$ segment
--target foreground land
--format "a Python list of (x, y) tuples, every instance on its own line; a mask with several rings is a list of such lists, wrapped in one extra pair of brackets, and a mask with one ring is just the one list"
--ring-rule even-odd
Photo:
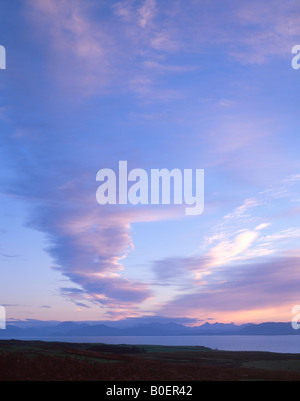
[(265, 352), (254, 352), (222, 351), (201, 347), (136, 346), (95, 344), (79, 344), (55, 342), (3, 340), (0, 344), (0, 381), (123, 381), (226, 381), (249, 380), (284, 381), (300, 381), (300, 354), (281, 354)]

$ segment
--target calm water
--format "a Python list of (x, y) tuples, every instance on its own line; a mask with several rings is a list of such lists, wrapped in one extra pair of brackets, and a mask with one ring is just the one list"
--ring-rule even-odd
[(229, 335), (225, 336), (131, 336), (125, 337), (117, 336), (81, 337), (68, 337), (34, 338), (24, 338), (24, 340), (34, 340), (67, 342), (88, 343), (124, 344), (166, 345), (197, 346), (205, 346), (213, 349), (239, 351), (265, 351), (283, 353), (300, 353), (300, 335), (266, 336), (232, 336)]

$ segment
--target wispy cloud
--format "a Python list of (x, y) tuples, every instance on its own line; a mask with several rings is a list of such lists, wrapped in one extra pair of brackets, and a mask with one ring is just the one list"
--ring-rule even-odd
[[(91, 17), (92, 7), (92, 3), (79, 0), (75, 0), (71, 3), (66, 0), (59, 1), (47, 0), (42, 2), (35, 0), (26, 2), (27, 6), (26, 12), (35, 26), (44, 37), (44, 40), (48, 42), (48, 74), (50, 79), (55, 77), (58, 82), (59, 86), (72, 93), (73, 90), (80, 91), (81, 95), (93, 95), (97, 93), (105, 92), (108, 83), (111, 83), (112, 75), (112, 62), (111, 57), (114, 55), (112, 50), (115, 46), (113, 38), (101, 25), (96, 23)], [(68, 72), (62, 73), (63, 70)]]
[[(83, 96), (109, 92), (116, 89), (133, 90), (140, 96), (158, 99), (164, 96), (154, 96), (152, 92), (167, 91), (156, 84), (156, 75), (164, 72), (183, 73), (189, 70), (200, 68), (199, 64), (184, 63), (185, 58), (189, 59), (189, 55), (205, 53), (213, 46), (222, 46), (222, 52), (244, 64), (258, 64), (267, 63), (273, 57), (287, 57), (290, 45), (297, 36), (297, 15), (298, 5), (292, 0), (283, 5), (276, 1), (276, 5), (266, 4), (256, 1), (250, 6), (244, 2), (230, 1), (227, 8), (222, 6), (217, 10), (214, 4), (202, 4), (194, 1), (186, 4), (176, 1), (168, 1), (162, 8), (157, 0), (127, 0), (109, 5), (102, 1), (97, 2), (77, 0), (71, 2), (48, 0), (42, 2), (35, 0), (26, 2), (26, 13), (48, 43), (49, 78), (58, 80), (59, 85), (72, 93), (76, 90)], [(92, 16), (105, 12), (106, 22), (100, 22)], [(147, 81), (147, 91), (145, 85), (139, 86), (139, 91), (133, 83), (139, 80)], [(176, 64), (169, 61), (171, 55), (180, 56), (180, 62)], [(233, 101), (223, 101), (219, 104), (228, 107)], [(69, 74), (63, 74), (62, 69), (66, 70)], [(229, 21), (224, 27), (224, 20)], [(169, 93), (175, 89), (169, 88)]]
[(175, 316), (179, 315), (193, 317), (197, 316), (205, 318), (212, 315), (216, 319), (231, 319), (245, 323), (254, 319), (261, 319), (278, 321), (284, 316), (291, 306), (299, 302), (299, 278), (298, 271), (300, 262), (299, 258), (287, 257), (279, 257), (263, 261), (259, 261), (238, 266), (234, 270), (229, 265), (220, 270), (213, 284), (204, 285), (196, 289), (193, 294), (180, 295), (168, 303), (162, 306), (160, 312), (171, 316)]
[[(163, 313), (172, 313), (178, 307), (183, 314), (187, 314), (190, 307), (195, 311), (188, 316), (202, 316), (202, 313), (209, 313), (213, 312), (217, 317), (224, 309), (229, 315), (235, 311), (234, 305), (238, 298), (230, 292), (235, 292), (237, 296), (242, 298), (243, 291), (250, 294), (240, 306), (241, 311), (245, 307), (245, 313), (251, 309), (266, 315), (268, 308), (275, 308), (278, 304), (288, 302), (284, 297), (284, 292), (295, 277), (299, 263), (298, 255), (296, 251), (298, 243), (299, 231), (298, 227), (290, 226), (293, 222), (287, 222), (283, 230), (281, 220), (266, 212), (270, 207), (270, 203), (276, 211), (276, 205), (282, 207), (282, 197), (277, 196), (276, 188), (272, 187), (272, 191), (264, 190), (255, 197), (245, 199), (240, 206), (225, 215), (220, 222), (204, 240), (199, 248), (195, 250), (192, 256), (167, 258), (153, 263), (152, 268), (158, 282), (167, 283), (166, 287), (170, 286), (168, 299), (164, 301)], [(278, 188), (285, 187), (285, 208), (290, 209), (290, 202), (291, 190), (298, 190), (293, 187), (293, 181), (284, 179), (278, 183)], [(281, 292), (275, 302), (276, 292), (284, 274), (287, 276)], [(251, 286), (254, 294), (258, 293), (259, 302), (252, 302), (250, 298)], [(296, 300), (296, 287), (292, 285), (293, 290), (289, 298)], [(265, 285), (268, 295), (259, 295)], [(259, 280), (269, 280), (268, 284), (262, 284)], [(289, 245), (291, 251), (286, 251)], [(272, 265), (275, 265), (272, 273)], [(242, 317), (237, 315), (238, 320)]]

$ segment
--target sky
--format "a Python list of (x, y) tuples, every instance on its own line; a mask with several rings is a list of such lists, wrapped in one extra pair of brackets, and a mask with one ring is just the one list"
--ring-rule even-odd
[[(0, 44), (6, 49), (6, 69), (0, 70), (0, 303), (5, 307), (8, 320), (27, 320), (90, 321), (165, 316), (171, 319), (186, 319), (194, 325), (204, 321), (234, 323), (274, 321), (292, 321), (291, 309), (300, 302), (300, 140), (299, 107), (300, 71), (292, 68), (292, 48), (300, 43), (300, 5), (298, 1), (194, 0), (0, 0)], [(96, 180), (98, 170), (111, 169), (117, 173), (119, 161), (127, 161), (129, 170), (176, 169), (204, 169), (204, 210), (201, 215), (189, 216), (184, 213), (185, 205), (118, 204), (100, 205), (95, 196), (100, 184)]]

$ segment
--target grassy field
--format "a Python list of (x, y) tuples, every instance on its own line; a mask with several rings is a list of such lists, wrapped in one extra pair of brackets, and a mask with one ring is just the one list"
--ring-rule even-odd
[(0, 344), (0, 381), (135, 381), (241, 381), (254, 380), (277, 381), (300, 381), (300, 354), (281, 354), (265, 352), (256, 352), (224, 351), (214, 350), (204, 347), (175, 347), (142, 345), (136, 346), (96, 344), (79, 344), (55, 342), (3, 340)]

